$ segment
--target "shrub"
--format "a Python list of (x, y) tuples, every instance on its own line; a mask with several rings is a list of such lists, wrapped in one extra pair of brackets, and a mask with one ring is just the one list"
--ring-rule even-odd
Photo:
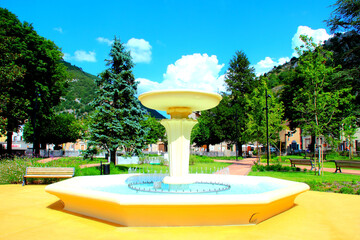
[(339, 193), (350, 194), (354, 194), (354, 189), (349, 187), (342, 187), (339, 191)]

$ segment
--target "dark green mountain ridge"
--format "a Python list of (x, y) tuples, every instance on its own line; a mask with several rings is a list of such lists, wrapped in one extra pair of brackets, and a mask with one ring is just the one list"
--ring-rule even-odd
[[(65, 91), (60, 104), (56, 108), (56, 112), (66, 112), (75, 113), (76, 116), (80, 117), (89, 114), (94, 109), (89, 105), (96, 96), (96, 89), (97, 87), (95, 82), (98, 77), (84, 71), (80, 68), (65, 61), (63, 63), (67, 68), (69, 76), (68, 87)], [(146, 106), (141, 105), (144, 109), (144, 110), (157, 119), (163, 119), (166, 118), (155, 110), (144, 107)]]

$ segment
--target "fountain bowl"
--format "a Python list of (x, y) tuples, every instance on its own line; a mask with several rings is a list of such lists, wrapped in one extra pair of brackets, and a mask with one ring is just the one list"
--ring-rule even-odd
[(144, 106), (154, 109), (158, 110), (165, 111), (172, 116), (174, 112), (179, 113), (185, 112), (182, 117), (185, 117), (194, 111), (200, 111), (210, 109), (218, 105), (222, 98), (219, 94), (215, 93), (195, 90), (158, 90), (144, 93), (139, 96), (139, 99)]
[[(214, 180), (230, 184), (232, 189), (227, 191), (216, 193), (184, 194), (136, 192), (128, 187), (127, 179), (137, 174), (123, 174), (119, 175), (86, 176), (76, 177), (49, 185), (44, 190), (60, 198), (64, 205), (64, 210), (103, 220), (124, 226), (137, 227), (166, 226), (204, 226), (256, 224), (293, 207), (295, 198), (301, 193), (309, 190), (309, 186), (303, 183), (295, 182), (267, 177), (260, 177), (229, 175), (215, 176), (218, 174), (191, 174), (193, 179), (200, 182), (205, 181), (210, 182)], [(237, 193), (236, 187), (240, 190), (245, 185), (255, 189), (265, 186), (270, 189), (254, 193)]]

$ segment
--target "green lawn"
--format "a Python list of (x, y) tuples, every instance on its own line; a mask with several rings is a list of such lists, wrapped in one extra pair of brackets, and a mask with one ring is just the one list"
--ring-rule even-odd
[(360, 194), (360, 176), (347, 174), (337, 173), (324, 172), (322, 176), (315, 175), (313, 171), (309, 171), (303, 172), (304, 171), (292, 172), (283, 172), (267, 171), (259, 172), (255, 171), (251, 171), (248, 176), (265, 176), (306, 183), (310, 186), (311, 190), (320, 191), (341, 193), (356, 194)]
[[(346, 193), (355, 194), (360, 194), (360, 176), (340, 173), (334, 173), (324, 172), (323, 176), (316, 176), (313, 171), (297, 171), (289, 167), (290, 163), (287, 159), (294, 156), (287, 156), (280, 164), (285, 166), (282, 170), (286, 170), (285, 172), (267, 171), (250, 171), (249, 176), (266, 176), (295, 181), (304, 182), (311, 186), (312, 190)], [(16, 158), (12, 160), (0, 160), (0, 184), (4, 184), (21, 183), (27, 166), (44, 167), (75, 167), (75, 176), (100, 175), (100, 167), (79, 168), (82, 165), (87, 164), (98, 163), (103, 159), (85, 160), (80, 157), (66, 157), (46, 163), (37, 163), (39, 159), (27, 158)], [(215, 162), (213, 157), (199, 156), (190, 155), (190, 160), (189, 173), (212, 173), (231, 165), (231, 163)], [(129, 172), (129, 168), (138, 173), (164, 173), (168, 172), (168, 166), (162, 165), (140, 164), (132, 164), (115, 166), (111, 163), (110, 168), (110, 174), (124, 174)], [(44, 179), (40, 183), (51, 183), (55, 179)], [(325, 167), (335, 167), (333, 162), (326, 162)], [(279, 163), (276, 159), (272, 159), (271, 163)], [(30, 184), (32, 181), (39, 182), (39, 180), (33, 180), (29, 179)]]
[[(27, 167), (31, 166), (34, 167), (75, 167), (75, 176), (98, 175), (100, 174), (100, 167), (79, 168), (81, 165), (88, 164), (98, 163), (101, 161), (105, 162), (105, 159), (101, 159), (85, 160), (81, 157), (64, 157), (57, 160), (46, 163), (38, 163), (39, 158), (23, 158), (5, 159), (0, 161), (0, 184), (16, 184), (21, 183)], [(190, 173), (211, 173), (213, 172), (231, 165), (230, 163), (220, 163), (214, 162), (211, 158), (198, 156), (190, 156), (191, 163), (189, 167)], [(132, 164), (115, 166), (112, 163), (110, 169), (110, 174), (121, 174), (128, 173), (129, 168), (136, 169), (136, 172), (153, 173), (164, 173), (168, 170), (168, 166), (160, 165), (143, 164), (139, 165)], [(43, 179), (41, 183), (50, 183), (55, 179)], [(34, 179), (29, 179), (29, 183), (40, 180)]]

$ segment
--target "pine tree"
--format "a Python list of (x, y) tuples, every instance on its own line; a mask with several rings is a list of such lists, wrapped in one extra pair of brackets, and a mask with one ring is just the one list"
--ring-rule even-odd
[(224, 131), (225, 141), (236, 144), (238, 155), (242, 156), (242, 144), (246, 143), (249, 139), (249, 137), (246, 132), (246, 124), (248, 121), (248, 117), (246, 113), (248, 107), (244, 96), (251, 93), (253, 88), (257, 87), (258, 83), (254, 72), (254, 68), (250, 66), (250, 63), (245, 53), (241, 51), (237, 51), (235, 56), (231, 59), (225, 81), (227, 88), (227, 92), (231, 93), (228, 97), (224, 97), (222, 101), (219, 105), (228, 105), (229, 111), (225, 111), (228, 116), (226, 118), (226, 125), (224, 125)]
[(133, 154), (140, 155), (145, 143), (146, 129), (142, 128), (140, 122), (144, 120), (144, 112), (141, 108), (138, 100), (135, 95), (137, 91), (137, 83), (131, 70), (134, 65), (130, 56), (130, 52), (126, 50), (123, 44), (115, 37), (110, 54), (111, 60), (106, 60), (109, 68), (100, 74), (100, 78), (96, 82), (98, 87), (97, 94), (98, 97), (92, 103), (95, 109), (92, 117), (92, 122), (90, 126), (90, 134), (89, 145), (97, 145), (107, 150), (110, 155), (112, 162), (115, 162), (116, 153), (117, 149), (123, 148), (128, 156)]

